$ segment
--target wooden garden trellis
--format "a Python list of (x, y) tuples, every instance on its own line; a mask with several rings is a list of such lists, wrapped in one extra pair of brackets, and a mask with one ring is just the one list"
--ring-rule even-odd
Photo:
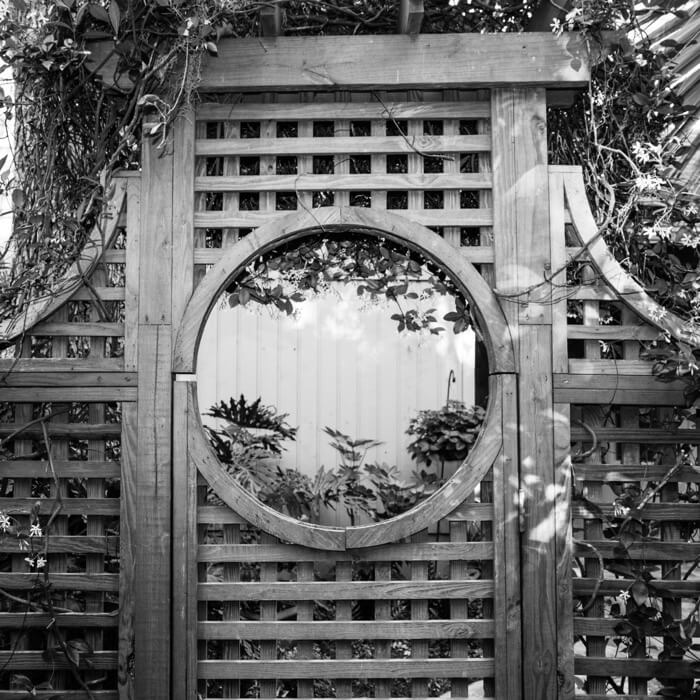
[[(570, 419), (580, 419), (596, 433), (600, 445), (574, 470), (575, 484), (609, 511), (604, 483), (642, 485), (662, 479), (674, 463), (674, 446), (700, 442), (697, 430), (669, 427), (669, 408), (683, 403), (682, 386), (658, 383), (639, 354), (639, 340), (653, 340), (660, 330), (681, 336), (682, 323), (661, 311), (622, 270), (600, 239), (586, 200), (578, 167), (547, 167), (546, 105), (587, 82), (586, 54), (576, 38), (534, 34), (274, 38), (225, 42), (203, 69), (201, 91), (215, 97), (181, 118), (166, 143), (144, 142), (142, 170), (113, 178), (105, 223), (57, 296), (4, 325), (3, 337), (19, 340), (20, 360), (3, 360), (2, 400), (14, 406), (3, 436), (33, 417), (41, 403), (88, 403), (80, 422), (50, 421), (51, 448), (65, 504), (48, 544), (53, 589), (85, 591), (83, 609), (58, 615), (58, 624), (89, 638), (95, 674), (107, 672), (92, 692), (99, 698), (237, 697), (253, 688), (262, 697), (275, 697), (279, 678), (299, 697), (353, 696), (352, 679), (367, 679), (376, 698), (404, 693), (427, 698), (431, 679), (451, 679), (452, 697), (468, 697), (472, 679), (481, 679), (485, 697), (533, 700), (574, 697), (574, 677), (586, 678), (589, 699), (606, 695), (606, 677), (626, 678), (627, 698), (655, 698), (651, 677), (694, 677), (689, 662), (605, 657), (616, 624), (603, 600), (634, 582), (628, 577), (602, 580), (598, 556), (615, 559), (614, 543), (604, 540), (600, 516), (571, 498), (570, 444), (585, 444), (590, 432)], [(229, 482), (205, 443), (194, 392), (197, 341), (206, 312), (237, 269), (263, 250), (312, 230), (360, 230), (408, 242), (447, 268), (473, 298), (489, 350), (489, 412), (483, 436), (448, 487), (407, 515), (377, 526), (326, 529), (304, 525), (262, 507)], [(629, 546), (631, 562), (662, 562), (656, 590), (674, 593), (663, 609), (678, 618), (700, 591), (686, 576), (699, 552), (678, 527), (697, 518), (697, 505), (680, 503), (680, 482), (698, 483), (696, 470), (680, 469), (639, 518), (661, 522), (658, 536)], [(46, 613), (0, 612), (12, 646), (0, 653), (7, 670), (40, 675), (71, 668), (60, 653), (47, 657), (38, 637), (21, 631), (47, 625)], [(47, 462), (22, 456), (37, 450), (35, 430), (14, 441), (14, 456), (0, 462), (2, 478), (13, 480), (0, 508), (27, 520), (47, 474)], [(0, 575), (0, 588), (25, 594), (36, 586), (18, 543), (4, 537), (0, 549), (13, 555)], [(356, 600), (375, 600), (373, 620), (352, 620), (351, 605)], [(71, 678), (62, 673), (48, 696), (77, 697)], [(333, 601), (335, 621), (313, 620), (315, 599)], [(52, 357), (32, 357), (32, 338), (52, 337)], [(373, 659), (355, 658), (352, 642), (373, 639)], [(240, 601), (259, 601), (259, 620), (241, 619)], [(296, 620), (277, 620), (281, 601), (296, 602)], [(319, 640), (334, 642), (333, 659), (313, 658)], [(568, 323), (567, 304), (581, 302), (584, 324)], [(294, 158), (296, 175), (277, 175), (276, 160)], [(391, 642), (407, 639), (410, 657), (392, 658)], [(450, 542), (431, 541), (429, 527), (440, 520)], [(430, 154), (444, 156), (440, 173), (423, 171)], [(445, 640), (449, 656), (431, 656), (430, 640)], [(425, 192), (441, 192), (442, 207), (426, 208)], [(394, 619), (391, 600), (405, 603), (409, 619)], [(601, 355), (601, 340), (621, 351), (621, 360)], [(284, 642), (297, 641), (294, 660), (280, 658)], [(333, 173), (317, 173), (314, 160), (333, 159)], [(408, 580), (391, 579), (396, 562), (404, 562)], [(108, 498), (107, 482), (119, 479), (119, 498)], [(69, 498), (75, 479), (86, 487), (81, 498)], [(352, 159), (367, 161), (369, 173), (353, 172)], [(401, 159), (405, 172), (390, 172), (387, 159)], [(293, 581), (278, 581), (279, 565), (294, 573)], [(406, 193), (407, 209), (396, 209), (395, 192)], [(430, 610), (435, 600), (448, 601), (438, 618)], [(207, 483), (224, 503), (207, 501)], [(583, 601), (586, 615), (574, 615), (574, 600)], [(210, 615), (214, 602), (223, 611), (221, 620)], [(8, 687), (0, 697), (26, 697)], [(371, 571), (371, 580), (358, 580), (360, 568)], [(468, 498), (479, 485), (480, 501)], [(244, 641), (258, 653), (246, 656)], [(222, 580), (208, 576), (215, 565)]]

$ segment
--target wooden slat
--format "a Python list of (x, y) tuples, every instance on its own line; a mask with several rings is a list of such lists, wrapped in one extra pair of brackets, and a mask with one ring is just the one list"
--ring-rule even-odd
[[(663, 541), (644, 541), (642, 542), (635, 542), (626, 547), (626, 554), (631, 560), (662, 561), (692, 561), (700, 555), (700, 543), (694, 543)], [(618, 558), (617, 548), (619, 544), (613, 540), (597, 540), (593, 541), (587, 540), (588, 547), (582, 544), (574, 544), (574, 553), (578, 556), (586, 558), (601, 556), (605, 558)]]
[(262, 35), (266, 37), (275, 37), (282, 34), (282, 13), (280, 4), (261, 6), (259, 14), (262, 31)]
[[(671, 430), (648, 428), (631, 429), (626, 428), (595, 427), (595, 432), (599, 441), (629, 442), (638, 442), (644, 444), (659, 444), (700, 443), (700, 430), (692, 429), (685, 429)], [(591, 437), (589, 432), (583, 428), (576, 426), (572, 426), (571, 433), (572, 440), (590, 442)], [(618, 468), (619, 465), (609, 465), (613, 468)]]
[(590, 657), (575, 657), (575, 673), (580, 674), (589, 674), (594, 673), (601, 676), (633, 676), (643, 678), (683, 679), (699, 677), (700, 671), (689, 662), (673, 661), (668, 660), (662, 661), (655, 661), (648, 659), (618, 659)]
[(283, 661), (199, 661), (198, 672), (201, 679), (219, 679), (228, 677), (265, 679), (326, 678), (347, 679), (393, 677), (401, 678), (488, 677), (494, 675), (494, 662), (490, 659), (444, 659), (342, 660)]
[[(52, 552), (84, 554), (97, 553), (116, 555), (119, 547), (119, 538), (114, 536), (86, 536), (52, 535), (49, 539), (49, 551)], [(27, 552), (21, 540), (11, 540), (4, 537), (0, 542), (0, 552), (17, 553)]]
[[(699, 512), (697, 504), (687, 503), (649, 503), (639, 511), (630, 511), (629, 515), (635, 518), (647, 520), (656, 520), (680, 522), (697, 520)], [(584, 505), (578, 505), (574, 503), (572, 507), (572, 512), (575, 517), (592, 519), (600, 516), (593, 513)], [(610, 518), (614, 517), (614, 505), (600, 504), (599, 507), (605, 516)]]
[[(573, 591), (579, 595), (591, 594), (595, 589), (599, 590), (601, 595), (617, 595), (622, 591), (629, 590), (636, 580), (631, 579), (605, 579), (601, 581), (599, 579), (574, 577), (572, 581)], [(681, 597), (695, 597), (700, 589), (700, 584), (696, 581), (688, 581), (653, 579), (648, 582), (651, 591), (659, 595), (666, 594)]]
[(592, 326), (570, 325), (567, 328), (567, 334), (570, 339), (593, 340), (613, 341), (616, 340), (654, 340), (659, 338), (661, 334), (659, 330), (651, 326), (641, 325), (637, 326), (631, 325), (627, 326), (617, 325), (598, 325)]
[[(49, 671), (71, 669), (71, 664), (62, 653), (57, 653), (55, 658), (47, 660), (44, 651), (12, 651), (0, 651), (0, 665), (7, 670), (24, 670), (39, 669)], [(116, 668), (116, 652), (110, 651), (96, 651), (89, 655), (90, 667), (99, 670), (107, 670)], [(88, 666), (83, 659), (81, 665), (81, 671)]]
[[(65, 515), (118, 515), (120, 506), (118, 498), (73, 498), (62, 501), (61, 513)], [(10, 514), (28, 513), (34, 509), (41, 515), (50, 515), (55, 507), (54, 499), (44, 498), (12, 498), (0, 497), (0, 510)], [(92, 478), (103, 478), (99, 475), (83, 472), (82, 476), (88, 475)]]
[[(634, 359), (636, 360), (624, 359), (613, 360), (593, 359), (568, 359), (568, 368), (569, 374), (592, 375), (614, 375), (622, 377), (628, 377), (632, 376), (643, 377), (651, 377), (654, 363), (649, 361)], [(665, 387), (665, 382), (661, 382), (660, 385)]]
[(658, 389), (648, 390), (618, 389), (584, 389), (562, 388), (554, 390), (555, 401), (566, 404), (573, 403), (581, 405), (608, 405), (613, 404), (631, 406), (658, 405), (679, 405), (684, 406), (686, 402), (686, 395), (682, 390), (664, 389), (660, 386)]
[[(95, 425), (76, 423), (72, 424), (58, 424), (50, 423), (46, 426), (50, 437), (61, 438), (116, 438), (120, 437), (121, 427), (116, 423)], [(26, 424), (11, 423), (13, 424), (0, 424), (0, 437), (6, 437), (15, 432)], [(40, 426), (36, 425), (21, 431), (20, 437), (24, 439), (35, 438), (40, 438), (42, 434)], [(11, 464), (15, 462), (0, 462), (0, 469), (4, 468), (3, 464)], [(80, 468), (81, 462), (76, 462), (75, 467)], [(57, 460), (62, 465), (65, 460)], [(71, 469), (71, 464), (65, 466)], [(65, 395), (61, 394), (61, 399)]]
[[(448, 210), (392, 210), (392, 214), (426, 226), (490, 226), (493, 222), (493, 211), (488, 209), (470, 209)], [(232, 214), (224, 212), (208, 211), (199, 211), (194, 214), (194, 225), (198, 228), (222, 228), (233, 227), (254, 228), (283, 217), (290, 212), (264, 211), (242, 211)]]
[[(55, 623), (61, 628), (77, 628), (94, 627), (109, 628), (116, 627), (118, 623), (118, 618), (116, 614), (110, 613), (90, 614), (82, 613), (55, 613)], [(0, 617), (0, 628), (47, 628), (53, 619), (49, 614), (32, 612), (14, 613), (4, 612)]]
[(3, 375), (0, 386), (3, 392), (3, 400), (5, 396), (4, 392), (6, 387), (76, 387), (80, 388), (89, 387), (136, 387), (137, 374), (133, 372), (92, 372), (84, 371), (80, 372), (50, 371), (46, 370), (34, 372), (30, 371), (20, 372), (11, 371), (8, 375)]
[[(585, 86), (589, 76), (583, 48), (575, 34), (557, 37), (548, 32), (523, 35), (495, 34), (442, 34), (439, 42), (427, 36), (309, 36), (224, 40), (219, 42), (217, 58), (203, 60), (200, 91), (316, 90), (326, 88), (350, 90), (399, 86), (403, 89), (469, 88), (522, 83), (564, 87)], [(578, 66), (570, 60), (575, 50), (582, 59)]]
[(89, 357), (84, 359), (70, 358), (38, 358), (0, 359), (0, 376), (10, 372), (13, 376), (6, 377), (7, 380), (19, 380), (15, 375), (23, 374), (56, 373), (67, 373), (75, 375), (78, 381), (82, 373), (97, 374), (115, 373), (128, 375), (131, 371), (125, 371), (124, 363), (122, 358), (101, 358)]
[(54, 386), (50, 387), (35, 386), (31, 387), (7, 387), (2, 389), (2, 397), (4, 401), (19, 402), (97, 402), (101, 403), (116, 401), (127, 402), (136, 400), (136, 386), (89, 386), (83, 387), (73, 386), (58, 387)]
[[(104, 252), (101, 257), (100, 260), (101, 263), (110, 264), (124, 264), (126, 261), (126, 250), (122, 249), (111, 249)], [(129, 187), (131, 187), (131, 182), (129, 182)]]
[(672, 393), (680, 391), (688, 385), (682, 380), (662, 381), (650, 374), (646, 376), (636, 375), (629, 376), (620, 372), (620, 374), (553, 374), (553, 389), (585, 390), (589, 389), (610, 390), (620, 390), (653, 391), (664, 390)]
[[(90, 700), (84, 691), (66, 690), (59, 690), (55, 689), (47, 690), (33, 688), (31, 697), (40, 700)], [(120, 700), (118, 691), (114, 690), (91, 690), (94, 700)], [(26, 700), (28, 691), (0, 690), (0, 700)]]
[(368, 639), (394, 640), (399, 639), (448, 639), (491, 638), (494, 633), (494, 620), (474, 619), (452, 619), (447, 620), (431, 621), (392, 621), (388, 620), (344, 622), (340, 621), (288, 622), (260, 622), (256, 621), (228, 622), (198, 622), (197, 633), (199, 637), (207, 639), (225, 639), (229, 638), (294, 640), (301, 639), (341, 639), (345, 640)]
[(40, 322), (31, 329), (31, 334), (35, 336), (93, 336), (97, 337), (110, 336), (122, 336), (124, 332), (124, 327), (122, 323), (95, 322), (69, 322), (48, 321), (44, 322)]
[(398, 102), (389, 100), (364, 102), (336, 101), (322, 101), (323, 92), (319, 101), (310, 103), (288, 103), (270, 104), (250, 102), (222, 103), (203, 103), (197, 107), (196, 116), (198, 120), (211, 121), (238, 120), (247, 121), (260, 119), (263, 115), (269, 119), (301, 120), (370, 119), (383, 119), (387, 118), (400, 119), (484, 119), (490, 117), (490, 105), (488, 101)]
[(399, 33), (411, 35), (419, 34), (424, 14), (424, 5), (423, 0), (401, 0), (397, 30)]
[[(676, 466), (671, 464), (577, 464), (575, 473), (578, 480), (608, 482), (606, 483), (644, 480), (657, 481), (665, 477)], [(670, 481), (685, 482), (700, 482), (700, 470), (690, 467), (680, 469), (670, 477)]]
[(491, 187), (491, 178), (478, 173), (456, 174), (391, 174), (383, 173), (335, 175), (310, 174), (300, 168), (301, 172), (297, 175), (223, 176), (200, 176), (195, 179), (195, 191), (214, 192), (239, 192), (250, 191), (255, 192), (292, 190), (296, 191), (351, 190), (365, 189), (376, 190), (414, 190), (487, 189)]
[(566, 290), (566, 295), (568, 299), (583, 300), (612, 301), (618, 301), (619, 297), (617, 293), (610, 288), (605, 286), (592, 284), (588, 285), (570, 286)]
[[(86, 591), (93, 592), (98, 591), (113, 592), (118, 590), (118, 574), (57, 573), (51, 572), (50, 577), (52, 590)], [(29, 573), (0, 573), (0, 587), (12, 590), (16, 589), (33, 590), (37, 585), (37, 574)]]
[(493, 556), (493, 543), (477, 542), (451, 543), (396, 544), (365, 548), (356, 550), (350, 549), (343, 551), (325, 551), (293, 545), (199, 545), (198, 560), (202, 562), (221, 562), (225, 561), (256, 562), (325, 561), (350, 561), (354, 560), (371, 561), (402, 560), (429, 560), (444, 561), (452, 559), (465, 559), (469, 560), (488, 559)]
[(480, 152), (489, 151), (491, 146), (489, 138), (484, 136), (444, 136), (418, 135), (405, 137), (398, 136), (365, 137), (337, 136), (330, 138), (299, 137), (295, 138), (205, 139), (196, 139), (195, 144), (195, 152), (197, 156), (299, 155), (312, 154), (316, 155), (353, 154), (379, 154), (404, 153), (417, 155), (426, 154), (442, 154), (450, 152)]

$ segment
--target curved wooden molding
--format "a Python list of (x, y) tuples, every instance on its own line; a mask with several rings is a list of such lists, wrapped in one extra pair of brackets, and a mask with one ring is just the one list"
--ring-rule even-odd
[(687, 322), (655, 301), (633, 277), (623, 269), (608, 247), (599, 231), (586, 196), (582, 170), (566, 166), (560, 169), (555, 167), (550, 168), (551, 172), (562, 178), (565, 193), (572, 222), (584, 247), (588, 252), (593, 265), (620, 300), (628, 306), (645, 322), (682, 341), (697, 344), (698, 339)]
[(255, 258), (279, 245), (313, 233), (352, 231), (378, 235), (417, 250), (446, 270), (470, 301), (487, 349), (489, 372), (494, 373), (510, 373), (515, 371), (515, 360), (509, 328), (496, 298), (491, 289), (474, 267), (450, 245), (427, 228), (389, 212), (353, 207), (325, 207), (317, 209), (301, 211), (262, 225), (226, 251), (220, 261), (210, 270), (196, 289), (187, 306), (175, 344), (173, 373), (195, 373), (198, 346), (208, 314), (235, 274)]
[(441, 488), (424, 501), (405, 513), (385, 521), (364, 526), (334, 527), (303, 522), (277, 511), (262, 503), (235, 481), (218, 459), (204, 432), (199, 413), (196, 382), (188, 382), (188, 457), (220, 499), (236, 513), (257, 527), (285, 541), (317, 549), (339, 551), (374, 546), (396, 541), (420, 531), (450, 514), (467, 498), (495, 464), (502, 447), (503, 374), (490, 375), (489, 403), (483, 427), (468, 456), (455, 473)]
[(188, 384), (188, 457), (221, 499), (238, 514), (255, 525), (281, 539), (309, 547), (336, 551), (380, 545), (406, 537), (445, 517), (463, 502), (494, 465), (502, 446), (503, 374), (515, 373), (515, 361), (509, 328), (493, 293), (476, 269), (442, 239), (426, 228), (390, 213), (352, 207), (329, 207), (299, 212), (262, 226), (234, 245), (204, 278), (189, 301), (176, 339), (173, 373), (195, 373), (199, 340), (210, 311), (238, 271), (255, 258), (279, 245), (312, 233), (340, 231), (374, 234), (414, 248), (444, 268), (470, 300), (487, 348), (490, 374), (489, 404), (481, 433), (467, 458), (443, 487), (410, 511), (386, 521), (359, 527), (329, 527), (307, 523), (294, 519), (264, 505), (236, 482), (219, 461), (206, 436), (199, 413), (196, 381)]
[(25, 310), (15, 316), (0, 323), (0, 345), (5, 345), (31, 331), (31, 328), (54, 312), (74, 294), (82, 285), (84, 280), (94, 269), (104, 250), (109, 248), (116, 234), (119, 216), (126, 198), (127, 179), (122, 178), (114, 178), (108, 187), (108, 195), (104, 204), (100, 224), (95, 226), (78, 259), (55, 284), (50, 294), (33, 300)]

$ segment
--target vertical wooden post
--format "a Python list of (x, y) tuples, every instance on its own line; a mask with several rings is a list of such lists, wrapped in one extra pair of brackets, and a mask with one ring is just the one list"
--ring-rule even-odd
[(139, 283), (138, 381), (137, 407), (138, 413), (137, 447), (136, 572), (135, 629), (135, 697), (153, 700), (170, 700), (171, 582), (171, 366), (173, 158), (172, 141), (168, 141), (161, 147), (147, 140), (143, 147)]
[(557, 696), (556, 519), (555, 515), (554, 420), (552, 388), (552, 320), (546, 277), (552, 269), (549, 236), (549, 220), (545, 90), (529, 88), (506, 88), (493, 90), (492, 129), (493, 135), (495, 274), (506, 314), (516, 340), (519, 366), (520, 486), (523, 497), (521, 556), (523, 640), (523, 700), (554, 700)]

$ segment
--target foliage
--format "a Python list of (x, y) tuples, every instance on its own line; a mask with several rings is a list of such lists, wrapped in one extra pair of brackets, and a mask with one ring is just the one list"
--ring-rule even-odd
[(350, 239), (346, 235), (332, 236), (325, 234), (311, 236), (275, 249), (251, 262), (227, 289), (229, 306), (234, 307), (252, 302), (272, 306), (289, 315), (295, 314), (300, 303), (327, 290), (332, 283), (355, 283), (357, 295), (374, 301), (382, 297), (396, 305), (398, 311), (391, 315), (399, 331), (419, 332), (425, 330), (434, 336), (445, 330), (436, 320), (434, 307), (424, 310), (418, 307), (418, 302), (428, 300), (437, 295), (454, 297), (456, 309), (443, 317), (453, 324), (454, 333), (462, 332), (473, 326), (468, 302), (443, 270), (417, 252), (384, 239), (354, 232)]
[(412, 419), (406, 432), (414, 438), (408, 447), (411, 457), (429, 466), (434, 459), (440, 462), (458, 460), (463, 460), (467, 455), (478, 435), (485, 416), (485, 410), (479, 406), (467, 407), (462, 401), (450, 400), (445, 406), (436, 410), (422, 410)]

